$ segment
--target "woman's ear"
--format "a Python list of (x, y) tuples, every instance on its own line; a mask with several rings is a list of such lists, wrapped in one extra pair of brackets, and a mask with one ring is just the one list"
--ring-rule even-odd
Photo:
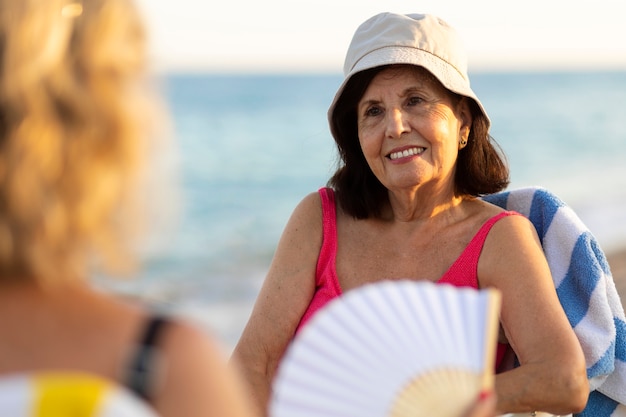
[(470, 133), (473, 119), (469, 104), (466, 97), (462, 97), (458, 104), (457, 111), (457, 116), (459, 120), (459, 137), (458, 141), (459, 143), (458, 147), (460, 151), (462, 149), (467, 145), (469, 138)]
[(466, 135), (463, 138), (467, 139), (472, 126), (473, 118), (468, 101), (469, 99), (466, 97), (462, 97), (458, 104), (457, 111), (458, 116), (460, 121), (460, 132)]

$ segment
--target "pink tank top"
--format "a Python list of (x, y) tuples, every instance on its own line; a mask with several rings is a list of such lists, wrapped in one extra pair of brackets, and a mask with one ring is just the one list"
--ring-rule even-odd
[[(309, 321), (312, 316), (328, 302), (342, 294), (336, 271), (337, 234), (336, 225), (336, 213), (334, 193), (332, 189), (324, 187), (319, 190), (322, 203), (323, 221), (323, 239), (316, 270), (316, 289), (313, 297), (298, 326), (298, 330)], [(494, 224), (503, 217), (520, 214), (512, 211), (504, 211), (491, 218), (484, 223), (458, 258), (437, 282), (439, 284), (448, 284), (460, 287), (478, 288), (477, 265), (486, 237)], [(498, 343), (496, 366), (499, 365), (508, 345)]]

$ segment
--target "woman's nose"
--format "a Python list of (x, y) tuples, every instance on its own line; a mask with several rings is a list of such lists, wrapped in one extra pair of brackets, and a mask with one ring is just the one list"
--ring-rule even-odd
[(386, 135), (391, 138), (398, 138), (404, 133), (408, 132), (410, 129), (410, 127), (404, 113), (401, 109), (392, 109), (387, 112), (386, 129)]

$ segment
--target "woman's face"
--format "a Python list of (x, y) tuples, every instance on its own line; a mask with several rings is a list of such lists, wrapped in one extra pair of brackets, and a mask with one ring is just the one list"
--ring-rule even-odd
[(357, 106), (358, 137), (363, 153), (372, 171), (382, 184), (391, 190), (407, 190), (426, 185), (449, 190), (454, 190), (454, 172), (461, 139), (467, 139), (471, 123), (471, 114), (465, 100), (458, 100), (424, 69), (410, 66), (399, 66), (384, 69), (373, 78)]

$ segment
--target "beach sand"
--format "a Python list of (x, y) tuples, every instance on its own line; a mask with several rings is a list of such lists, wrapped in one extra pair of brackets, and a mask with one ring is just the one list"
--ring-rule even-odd
[(626, 305), (626, 247), (619, 250), (614, 251), (607, 253), (607, 257), (611, 270), (616, 287), (622, 301), (622, 305)]

